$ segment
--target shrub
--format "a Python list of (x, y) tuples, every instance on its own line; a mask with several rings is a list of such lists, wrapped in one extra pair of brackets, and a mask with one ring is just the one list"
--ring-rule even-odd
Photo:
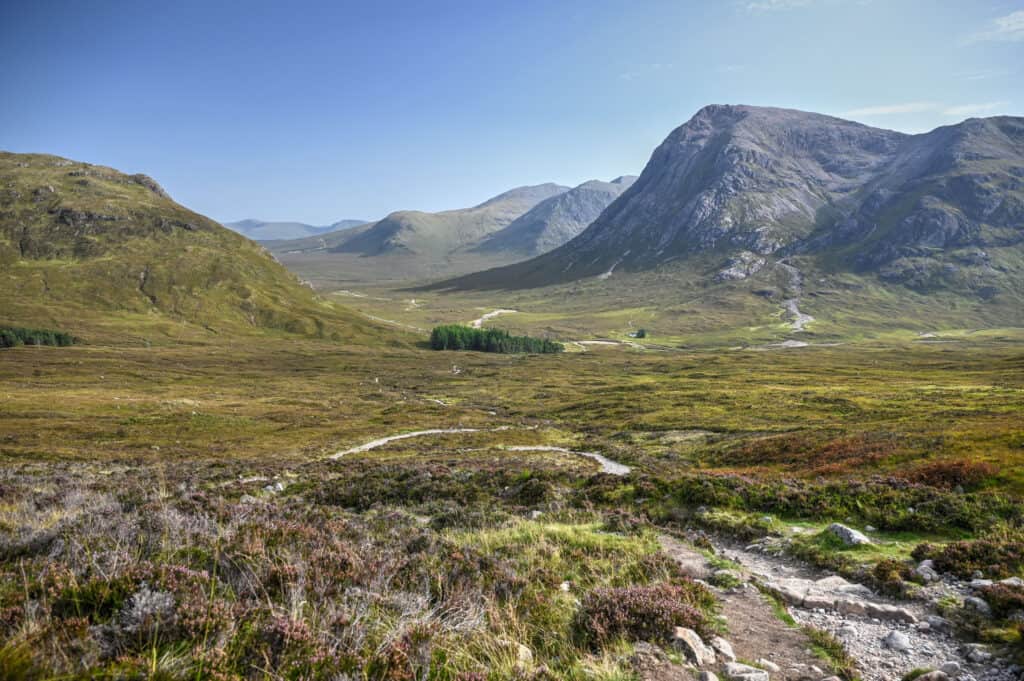
[(704, 635), (710, 631), (707, 619), (698, 607), (704, 599), (701, 594), (704, 588), (694, 583), (675, 585), (661, 583), (647, 586), (596, 589), (586, 596), (577, 614), (576, 629), (582, 640), (595, 648), (619, 637), (656, 642), (670, 641), (675, 626), (683, 626), (693, 629)]
[(1019, 612), (1024, 612), (1024, 587), (1008, 584), (996, 583), (981, 589), (982, 596), (991, 607), (993, 613), (997, 618), (1005, 619)]
[(934, 561), (935, 569), (941, 572), (949, 572), (967, 580), (975, 571), (979, 571), (990, 577), (1001, 578), (1011, 576), (1024, 568), (1024, 545), (1016, 541), (983, 540), (959, 541), (937, 547), (928, 543), (919, 544), (911, 554), (917, 560), (930, 559)]
[(910, 569), (906, 564), (898, 560), (890, 559), (884, 559), (875, 564), (871, 571), (871, 576), (877, 589), (883, 593), (895, 597), (903, 597), (907, 591), (903, 580), (909, 580), (912, 576)]
[(905, 473), (902, 477), (912, 482), (948, 489), (959, 487), (963, 489), (973, 489), (996, 473), (996, 467), (987, 463), (962, 460), (936, 462), (919, 467)]

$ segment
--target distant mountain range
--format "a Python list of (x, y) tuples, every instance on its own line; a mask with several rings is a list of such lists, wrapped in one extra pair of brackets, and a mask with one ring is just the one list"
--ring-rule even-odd
[(485, 267), (519, 261), (554, 248), (577, 235), (637, 178), (625, 175), (610, 182), (593, 180), (572, 188), (551, 183), (514, 188), (472, 207), (439, 212), (401, 211), (391, 213), (382, 220), (342, 231), (334, 231), (299, 239), (270, 242), (266, 245), (292, 269), (312, 279), (336, 269), (351, 272), (362, 267), (368, 279), (461, 274)]
[(743, 280), (789, 257), (810, 258), (821, 271), (868, 274), (921, 291), (950, 287), (990, 298), (1005, 289), (1019, 290), (1024, 282), (1024, 118), (971, 119), (924, 134), (908, 135), (813, 113), (763, 107), (716, 105), (703, 108), (658, 146), (639, 178), (574, 239), (532, 260), (444, 282), (438, 287), (483, 288), (520, 288), (669, 266), (686, 269), (691, 261), (710, 282)]
[(221, 223), (226, 227), (256, 241), (268, 241), (300, 238), (349, 229), (366, 223), (366, 220), (347, 219), (341, 220), (326, 226), (316, 226), (298, 222), (276, 221), (264, 221), (250, 218), (241, 221)]

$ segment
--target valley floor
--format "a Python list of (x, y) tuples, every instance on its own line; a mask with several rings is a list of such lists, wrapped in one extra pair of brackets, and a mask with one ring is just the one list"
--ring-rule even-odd
[[(752, 351), (705, 341), (686, 348), (662, 338), (634, 339), (608, 325), (586, 332), (563, 340), (607, 340), (565, 354), (529, 356), (436, 352), (419, 347), (426, 336), (398, 331), (387, 347), (353, 346), (286, 336), (143, 345), (102, 343), (0, 351), (0, 637), (0, 666), (18, 670), (14, 677), (484, 679), (683, 679), (696, 676), (672, 630), (680, 625), (731, 640), (742, 663), (781, 668), (770, 678), (898, 678), (926, 660), (928, 650), (962, 664), (965, 679), (1007, 679), (1003, 661), (1021, 653), (1011, 586), (998, 593), (966, 586), (975, 569), (996, 580), (1021, 574), (1024, 431), (1024, 348), (1019, 331), (881, 337)], [(791, 612), (757, 590), (780, 576), (738, 553), (748, 541), (764, 548), (762, 561), (804, 565), (866, 585), (885, 602), (947, 620), (951, 629), (928, 634), (901, 624), (846, 617), (852, 631), (797, 604)], [(516, 301), (376, 300), (371, 290), (347, 300), (363, 312), (416, 328), (461, 320), (536, 332), (542, 316)], [(873, 528), (870, 546), (844, 546), (827, 528), (831, 522)], [(905, 629), (918, 649), (905, 653), (882, 647), (877, 630)], [(949, 588), (915, 584), (922, 557), (932, 559)], [(753, 606), (772, 637), (758, 643), (740, 614)], [(771, 658), (770, 641), (800, 649), (799, 660)], [(994, 604), (983, 618), (968, 600), (980, 595)], [(726, 673), (721, 655), (709, 668)]]

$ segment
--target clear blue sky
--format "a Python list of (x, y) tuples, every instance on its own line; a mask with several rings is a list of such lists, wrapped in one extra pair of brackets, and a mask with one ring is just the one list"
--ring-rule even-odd
[(708, 102), (785, 106), (846, 116), (870, 124), (917, 132), (974, 115), (1024, 114), (1024, 1), (804, 0), (645, 0), (406, 2), (284, 2), (0, 0), (0, 149), (45, 152), (152, 175), (181, 203), (217, 219), (288, 219), (323, 224), (342, 218), (376, 218), (399, 208), (434, 210), (471, 205), (512, 186), (550, 181), (568, 184), (640, 171), (657, 142)]

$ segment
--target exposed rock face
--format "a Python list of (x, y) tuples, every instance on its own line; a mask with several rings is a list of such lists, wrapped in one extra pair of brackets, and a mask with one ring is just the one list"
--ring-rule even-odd
[(924, 134), (908, 135), (813, 113), (761, 107), (716, 105), (702, 108), (692, 119), (672, 132), (656, 150), (639, 178), (575, 239), (536, 259), (453, 282), (464, 287), (529, 286), (597, 276), (614, 266), (620, 270), (644, 270), (670, 262), (684, 262), (706, 253), (739, 260), (710, 275), (722, 282), (743, 277), (751, 258), (775, 258), (796, 254), (827, 257), (828, 267), (877, 273), (886, 280), (923, 290), (966, 281), (980, 291), (978, 280), (1002, 271), (991, 249), (1024, 247), (1024, 119), (1012, 117), (972, 119)]
[(597, 218), (609, 204), (633, 184), (636, 176), (623, 176), (609, 182), (591, 180), (563, 193), (542, 201), (503, 229), (488, 237), (474, 249), (483, 252), (510, 252), (533, 256), (547, 252), (567, 242), (579, 234)]

